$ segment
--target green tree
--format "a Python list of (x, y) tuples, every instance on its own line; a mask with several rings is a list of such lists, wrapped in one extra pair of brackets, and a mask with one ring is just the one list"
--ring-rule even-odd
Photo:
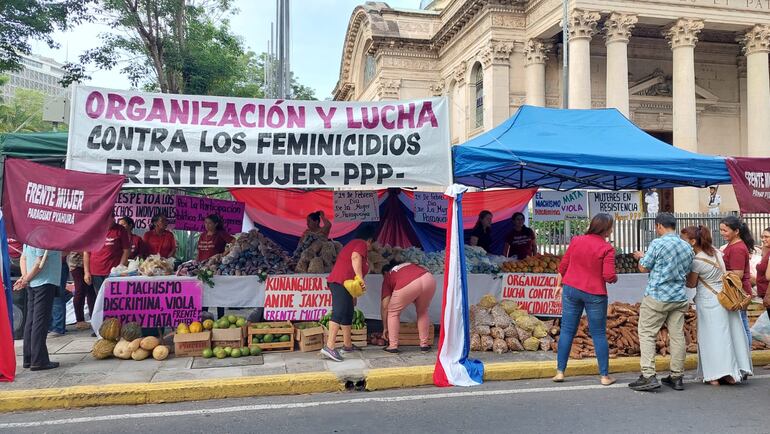
[(65, 30), (89, 17), (87, 13), (90, 4), (94, 0), (1, 0), (0, 5), (0, 72), (20, 69), (21, 54), (30, 54), (30, 40), (42, 40), (50, 47), (55, 48), (59, 46), (52, 37), (52, 33), (56, 30)]
[(0, 105), (0, 132), (43, 132), (52, 130), (52, 123), (42, 120), (43, 107), (45, 100), (45, 95), (37, 91), (26, 89), (17, 89), (12, 99)]
[[(110, 69), (123, 64), (121, 71), (131, 79), (133, 85), (144, 89), (166, 93), (253, 97), (264, 96), (264, 56), (245, 50), (241, 39), (232, 33), (228, 21), (221, 17), (233, 12), (230, 0), (211, 0), (200, 2), (176, 0), (99, 0), (99, 10), (117, 32), (103, 35), (101, 46), (88, 51), (79, 59), (79, 64), (66, 64), (67, 76), (64, 84), (89, 78), (85, 66), (92, 64), (101, 69)], [(314, 99), (312, 89), (295, 83), (298, 98)]]

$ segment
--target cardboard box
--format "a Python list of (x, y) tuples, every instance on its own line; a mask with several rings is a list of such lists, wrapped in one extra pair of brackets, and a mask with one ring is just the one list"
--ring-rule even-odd
[[(248, 323), (248, 347), (257, 346), (264, 351), (274, 351), (279, 352), (286, 351), (290, 352), (294, 351), (295, 330), (290, 321), (277, 321), (273, 322)], [(276, 336), (283, 335), (289, 335), (290, 340), (287, 342), (274, 341), (270, 343), (259, 343), (257, 338), (268, 334)]]
[(211, 331), (204, 331), (202, 332), (196, 333), (174, 334), (174, 349), (177, 357), (190, 357), (201, 356), (204, 349), (211, 348)]
[(318, 351), (324, 346), (324, 329), (320, 324), (318, 326), (301, 329), (297, 328), (296, 331), (295, 338), (298, 344), (299, 351), (304, 352)]
[(218, 329), (212, 329), (212, 334), (211, 343), (212, 347), (223, 347), (240, 348), (244, 347), (244, 329), (240, 327), (236, 328)]

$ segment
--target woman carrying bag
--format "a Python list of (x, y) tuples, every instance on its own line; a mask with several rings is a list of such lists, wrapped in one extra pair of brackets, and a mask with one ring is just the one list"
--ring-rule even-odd
[(729, 311), (721, 305), (717, 295), (723, 290), (722, 278), (725, 272), (725, 265), (721, 256), (713, 246), (710, 229), (702, 225), (687, 227), (681, 231), (682, 238), (692, 246), (696, 255), (690, 272), (687, 277), (687, 287), (697, 288), (695, 302), (697, 310), (698, 374), (706, 382), (716, 386), (721, 383), (735, 384), (748, 375), (752, 375), (752, 365), (750, 349), (747, 345), (743, 326), (739, 311)]

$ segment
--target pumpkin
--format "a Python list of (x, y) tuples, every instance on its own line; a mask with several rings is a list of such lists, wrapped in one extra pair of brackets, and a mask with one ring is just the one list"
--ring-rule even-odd
[(92, 356), (97, 359), (105, 359), (111, 357), (113, 353), (116, 343), (112, 341), (104, 339), (98, 339), (94, 345), (91, 352)]
[(131, 353), (132, 353), (129, 349), (130, 342), (122, 339), (115, 345), (113, 352), (114, 356), (120, 359), (127, 360), (131, 358)]
[(153, 349), (152, 354), (152, 355), (155, 360), (160, 360), (158, 361), (164, 360), (168, 357), (169, 353), (169, 348), (166, 346), (162, 345), (158, 345)]
[(135, 322), (128, 322), (122, 326), (121, 331), (121, 337), (128, 341), (134, 341), (134, 340), (142, 337), (142, 330), (139, 324)]
[(140, 346), (142, 339), (140, 338), (130, 341), (128, 346), (128, 350), (131, 352), (133, 352), (138, 349), (140, 348)]
[(105, 319), (99, 329), (99, 334), (101, 338), (113, 341), (117, 343), (120, 337), (121, 327), (121, 322), (116, 318), (109, 318)]
[(136, 361), (140, 361), (145, 359), (149, 357), (151, 352), (144, 349), (140, 348), (131, 353), (131, 358)]
[(151, 351), (160, 344), (160, 342), (158, 338), (153, 336), (144, 337), (141, 341), (140, 347), (145, 350), (150, 351)]

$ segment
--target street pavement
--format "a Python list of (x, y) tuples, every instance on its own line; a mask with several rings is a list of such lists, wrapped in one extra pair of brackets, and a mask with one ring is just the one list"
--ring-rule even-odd
[(91, 433), (107, 432), (272, 433), (423, 433), (427, 432), (540, 433), (732, 433), (770, 433), (768, 412), (770, 372), (759, 368), (756, 376), (745, 385), (713, 387), (696, 382), (689, 373), (685, 392), (676, 392), (664, 386), (659, 392), (632, 392), (626, 385), (637, 376), (629, 374), (620, 375), (618, 384), (608, 387), (599, 386), (597, 377), (570, 378), (561, 385), (542, 380), (489, 383), (478, 387), (441, 389), (429, 387), (378, 392), (350, 392), (330, 394), (239, 399), (128, 407), (103, 407), (0, 415), (0, 433), (74, 432)]

